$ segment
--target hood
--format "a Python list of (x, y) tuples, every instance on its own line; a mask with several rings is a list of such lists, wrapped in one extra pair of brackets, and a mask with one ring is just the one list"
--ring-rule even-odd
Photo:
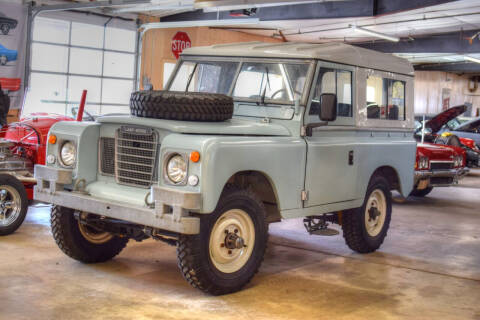
[[(18, 122), (12, 123), (2, 129), (4, 132), (4, 138), (13, 141), (21, 141), (27, 143), (36, 144), (38, 143), (43, 144), (45, 141), (51, 126), (60, 121), (74, 121), (74, 119), (62, 115), (43, 113), (34, 113), (23, 118)], [(37, 134), (31, 134), (33, 128)], [(40, 137), (36, 137), (38, 133)], [(27, 136), (27, 138), (23, 137)]]
[(272, 136), (289, 136), (291, 135), (288, 129), (280, 124), (270, 123), (261, 123), (260, 119), (250, 120), (245, 120), (233, 118), (222, 122), (206, 122), (180, 121), (160, 119), (145, 118), (129, 116), (104, 116), (98, 118), (96, 122), (105, 123), (113, 123), (118, 124), (143, 126), (166, 130), (177, 133), (198, 134), (213, 134), (236, 135), (249, 135)]
[(455, 118), (466, 111), (467, 109), (468, 108), (464, 105), (460, 105), (448, 109), (438, 114), (431, 119), (426, 122), (425, 125), (426, 128), (430, 128), (432, 130), (432, 134), (437, 132), (449, 121)]
[(458, 153), (455, 149), (450, 146), (439, 145), (428, 143), (417, 143), (417, 151), (420, 155), (427, 156), (431, 161), (440, 160), (446, 161), (447, 160), (452, 160), (454, 155)]

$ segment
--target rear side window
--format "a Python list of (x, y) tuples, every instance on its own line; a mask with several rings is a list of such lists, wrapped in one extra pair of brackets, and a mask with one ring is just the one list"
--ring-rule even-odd
[(405, 82), (403, 81), (391, 79), (370, 75), (367, 79), (366, 93), (367, 101), (367, 118), (372, 119), (397, 120), (405, 120)]
[(337, 117), (352, 117), (352, 72), (344, 70), (327, 68), (321, 68), (318, 76), (313, 99), (311, 105), (309, 115), (318, 115), (320, 111), (319, 106), (320, 95), (324, 93), (329, 93), (336, 94), (337, 98)]

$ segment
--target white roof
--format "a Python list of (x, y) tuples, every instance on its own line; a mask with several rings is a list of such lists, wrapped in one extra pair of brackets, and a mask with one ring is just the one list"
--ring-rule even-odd
[(414, 71), (413, 67), (407, 60), (391, 55), (342, 43), (335, 43), (313, 44), (289, 42), (279, 43), (249, 42), (240, 43), (223, 44), (208, 46), (187, 48), (183, 51), (182, 55), (223, 56), (246, 57), (290, 58), (305, 59), (316, 59), (350, 65), (404, 74), (409, 75), (413, 75)]

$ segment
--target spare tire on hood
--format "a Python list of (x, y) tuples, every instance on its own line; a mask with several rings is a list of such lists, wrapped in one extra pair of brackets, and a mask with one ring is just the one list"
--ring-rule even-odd
[(154, 90), (147, 91), (139, 91), (131, 93), (130, 104), (130, 113), (135, 116), (148, 118), (191, 121), (223, 121), (232, 118), (233, 112), (233, 99), (227, 95), (219, 94), (196, 92), (185, 92)]

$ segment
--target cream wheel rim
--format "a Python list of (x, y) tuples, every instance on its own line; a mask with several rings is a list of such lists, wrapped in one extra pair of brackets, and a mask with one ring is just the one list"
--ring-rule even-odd
[(209, 247), (210, 258), (215, 267), (220, 271), (224, 273), (233, 273), (241, 269), (247, 262), (252, 254), (255, 242), (255, 229), (254, 224), (250, 216), (244, 211), (240, 209), (231, 209), (222, 214), (215, 223), (210, 234)]
[[(105, 243), (109, 241), (114, 237), (111, 233), (103, 231), (99, 231), (94, 228), (84, 224), (79, 221), (78, 224), (81, 235), (89, 242), (95, 244), (101, 244)], [(86, 218), (86, 214), (83, 212), (80, 214), (85, 218)]]
[(375, 189), (370, 195), (367, 202), (365, 214), (365, 224), (367, 232), (370, 236), (374, 237), (378, 235), (383, 228), (385, 221), (387, 209), (386, 197), (383, 191), (379, 189)]

